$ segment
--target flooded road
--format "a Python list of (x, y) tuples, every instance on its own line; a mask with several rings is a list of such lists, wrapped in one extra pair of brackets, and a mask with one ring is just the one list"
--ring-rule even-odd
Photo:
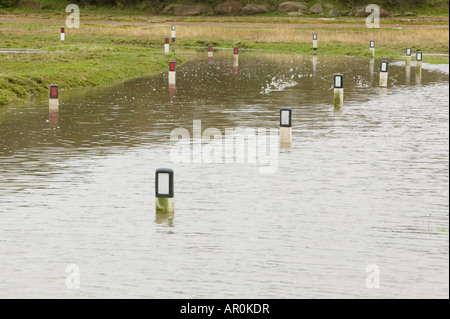
[[(60, 92), (60, 111), (50, 114), (45, 98), (25, 105), (4, 107), (0, 111), (0, 297), (7, 298), (418, 298), (449, 298), (449, 283), (449, 73), (448, 66), (424, 65), (420, 84), (415, 77), (414, 66), (408, 71), (402, 61), (390, 61), (388, 94), (381, 94), (378, 85), (379, 59), (375, 61), (373, 72), (367, 59), (279, 55), (267, 53), (240, 53), (239, 68), (233, 68), (232, 51), (218, 51), (209, 63), (206, 53), (197, 53), (195, 59), (177, 68), (175, 90), (169, 88), (166, 72), (156, 77), (143, 78), (105, 88), (80, 91)], [(292, 107), (292, 147), (277, 149), (277, 170), (272, 174), (260, 174), (261, 163), (174, 163), (170, 155), (175, 143), (169, 139), (174, 128), (185, 128), (193, 137), (193, 121), (201, 121), (202, 129), (214, 128), (224, 133), (227, 128), (279, 128), (279, 107)], [(160, 167), (169, 167), (175, 170), (175, 217), (155, 215), (154, 172)], [(344, 106), (340, 111), (333, 108), (333, 73), (344, 73)], [(72, 290), (66, 279), (72, 274), (70, 265), (78, 266), (80, 288)]]

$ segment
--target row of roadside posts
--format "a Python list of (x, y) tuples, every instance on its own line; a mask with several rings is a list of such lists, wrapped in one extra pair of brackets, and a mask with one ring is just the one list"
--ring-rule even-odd
[[(155, 175), (155, 204), (157, 214), (163, 214), (162, 218), (172, 221), (174, 217), (174, 170), (167, 168), (161, 168), (156, 170)], [(292, 109), (288, 107), (281, 107), (279, 114), (279, 134), (280, 146), (285, 147), (290, 147), (292, 140)], [(344, 104), (344, 74), (334, 74), (334, 106), (335, 110), (341, 110)], [(50, 117), (53, 123), (57, 122), (59, 107), (59, 87), (55, 84), (51, 84), (49, 91), (49, 105)], [(389, 61), (383, 60), (380, 65), (379, 86), (381, 95), (387, 93), (388, 81)], [(175, 93), (176, 77), (176, 61), (169, 61), (169, 87), (171, 95)], [(416, 81), (420, 83), (421, 79), (423, 53), (419, 50), (416, 54), (416, 64), (415, 68), (416, 76)], [(238, 47), (233, 47), (233, 67), (234, 73), (237, 73), (239, 65), (239, 51)], [(375, 41), (371, 40), (369, 45), (370, 53), (371, 72), (372, 74), (375, 56)], [(411, 66), (412, 49), (408, 47), (406, 50), (406, 60), (407, 76)], [(167, 55), (170, 51), (170, 38), (166, 37), (164, 43), (164, 51)], [(313, 35), (313, 50), (315, 53), (318, 49), (318, 36), (315, 32)], [(175, 26), (171, 25), (171, 43), (175, 42), (176, 38), (176, 33)], [(210, 44), (208, 47), (208, 60), (211, 64), (213, 56), (213, 48)], [(61, 28), (61, 41), (65, 41), (65, 28)]]

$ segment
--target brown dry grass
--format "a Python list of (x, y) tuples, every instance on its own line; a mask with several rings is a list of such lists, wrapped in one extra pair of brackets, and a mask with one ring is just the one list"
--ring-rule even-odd
[[(255, 43), (312, 43), (312, 33), (318, 33), (320, 43), (340, 43), (348, 45), (367, 45), (370, 40), (374, 40), (379, 44), (389, 47), (402, 47), (412, 46), (416, 47), (437, 48), (439, 52), (448, 51), (449, 43), (449, 28), (415, 29), (378, 29), (356, 28), (297, 28), (280, 26), (259, 28), (241, 27), (216, 27), (198, 26), (194, 25), (177, 25), (177, 37), (186, 41), (206, 41), (210, 40), (223, 41), (247, 41)], [(144, 26), (105, 25), (85, 24), (79, 29), (65, 29), (68, 34), (82, 38), (93, 37), (133, 39), (142, 41), (149, 40), (158, 41), (170, 35), (170, 26), (166, 25)], [(0, 34), (13, 34), (19, 37), (23, 35), (34, 35), (38, 37), (55, 34), (55, 39), (58, 39), (59, 26), (47, 24), (15, 24), (5, 23), (0, 26)]]
[[(318, 33), (320, 42), (327, 43), (343, 43), (353, 45), (366, 45), (370, 39), (388, 45), (408, 46), (413, 44), (417, 46), (437, 47), (448, 46), (449, 42), (449, 29), (445, 28), (433, 29), (386, 29), (378, 30), (362, 28), (350, 28), (340, 29), (326, 28), (312, 29), (285, 27), (262, 28), (219, 27), (177, 26), (177, 37), (186, 40), (201, 40), (210, 39), (223, 40), (246, 41), (262, 43), (310, 43), (314, 32)], [(82, 35), (87, 35), (94, 34), (115, 37), (128, 37), (154, 39), (160, 39), (170, 35), (170, 30), (168, 26), (141, 27), (133, 26), (122, 27), (112, 26), (101, 27), (90, 25), (82, 28), (76, 32)]]

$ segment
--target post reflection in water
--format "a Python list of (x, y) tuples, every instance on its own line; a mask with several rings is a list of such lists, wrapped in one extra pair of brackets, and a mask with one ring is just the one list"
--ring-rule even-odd
[(406, 65), (405, 68), (405, 83), (406, 85), (410, 85), (411, 77), (411, 67), (410, 65)]
[(312, 62), (313, 76), (313, 80), (316, 81), (317, 66), (318, 58), (316, 54), (314, 54), (312, 58)]
[(59, 128), (59, 111), (57, 110), (51, 110), (49, 113), (49, 121), (51, 125), (52, 128)]
[(170, 97), (174, 97), (175, 95), (176, 89), (176, 85), (174, 84), (169, 84), (169, 91)]
[(370, 58), (369, 66), (370, 82), (370, 87), (373, 87), (374, 83), (374, 72), (375, 60), (374, 58)]
[(234, 48), (234, 52), (235, 52), (233, 55), (233, 73), (236, 74), (238, 73), (239, 63), (239, 54), (237, 54), (237, 48)]
[(173, 227), (174, 225), (174, 212), (156, 212), (155, 216), (155, 220), (156, 224), (170, 226), (168, 227)]
[(417, 85), (421, 85), (422, 83), (422, 62), (416, 62), (415, 73), (415, 82)]

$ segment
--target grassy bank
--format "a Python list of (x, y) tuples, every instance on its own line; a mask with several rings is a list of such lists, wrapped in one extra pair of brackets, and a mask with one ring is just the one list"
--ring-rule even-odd
[[(166, 70), (168, 61), (174, 59), (181, 62), (178, 56), (167, 56), (162, 54), (162, 39), (170, 34), (170, 23), (157, 23), (137, 25), (97, 23), (82, 23), (81, 29), (66, 29), (66, 42), (62, 43), (59, 38), (61, 23), (0, 23), (0, 48), (31, 49), (42, 51), (44, 53), (22, 54), (0, 53), (0, 106), (25, 100), (33, 95), (47, 92), (49, 84), (56, 83), (63, 89), (104, 85)], [(368, 44), (371, 39), (377, 42), (377, 57), (390, 58), (401, 58), (406, 47), (411, 47), (415, 50), (422, 50), (425, 54), (425, 61), (435, 63), (448, 63), (448, 56), (431, 56), (427, 54), (448, 54), (449, 48), (448, 41), (449, 31), (447, 27), (416, 29), (373, 29), (350, 27), (342, 28), (335, 26), (282, 26), (271, 24), (265, 26), (261, 23), (256, 27), (241, 26), (234, 24), (227, 24), (219, 26), (193, 23), (188, 23), (177, 25), (177, 40), (175, 46), (204, 47), (211, 44), (218, 48), (230, 48), (236, 45), (243, 49), (268, 50), (283, 53), (312, 54), (312, 33), (319, 33), (319, 54), (342, 56), (369, 56)]]
[(50, 84), (58, 84), (62, 90), (85, 87), (92, 87), (111, 84), (116, 81), (120, 81), (157, 73), (167, 69), (169, 60), (183, 62), (181, 58), (174, 55), (163, 55), (160, 50), (131, 45), (111, 45), (106, 41), (93, 41), (87, 37), (81, 37), (77, 40), (73, 39), (63, 44), (54, 38), (59, 38), (59, 34), (47, 32), (46, 27), (39, 28), (34, 25), (3, 25), (1, 29), (0, 48), (37, 49), (38, 52), (15, 54), (17, 53), (0, 53), (0, 106), (25, 101), (34, 95), (47, 93)]

